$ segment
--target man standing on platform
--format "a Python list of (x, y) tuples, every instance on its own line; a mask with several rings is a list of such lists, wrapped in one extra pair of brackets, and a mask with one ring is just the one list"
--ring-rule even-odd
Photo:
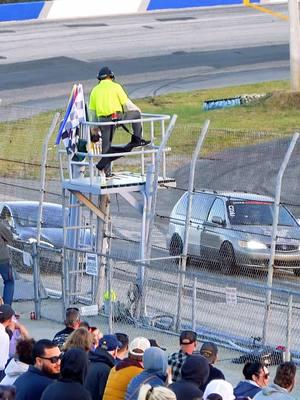
[[(123, 88), (120, 84), (114, 81), (115, 77), (111, 69), (106, 66), (101, 68), (97, 76), (99, 83), (91, 90), (89, 105), (90, 121), (99, 122), (108, 122), (122, 120), (137, 120), (141, 119), (141, 111), (128, 97)], [(104, 125), (100, 126), (102, 141), (102, 154), (121, 152), (126, 152), (131, 151), (133, 147), (146, 146), (151, 142), (142, 138), (142, 126), (140, 121), (132, 122), (133, 135), (130, 143), (123, 148), (118, 149), (111, 146), (115, 129), (115, 125)], [(111, 173), (110, 162), (118, 157), (105, 157), (100, 160), (96, 166), (101, 171), (105, 172), (106, 177), (111, 177)]]

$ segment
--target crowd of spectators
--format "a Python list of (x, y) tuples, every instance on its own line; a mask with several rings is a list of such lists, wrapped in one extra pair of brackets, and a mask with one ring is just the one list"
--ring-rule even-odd
[(103, 334), (98, 327), (91, 327), (89, 323), (80, 319), (80, 311), (76, 308), (66, 309), (65, 328), (56, 333), (54, 337), (35, 341), (18, 320), (12, 307), (4, 303), (0, 307), (0, 399), (35, 400), (188, 400), (293, 400), (291, 393), (295, 385), (296, 367), (293, 362), (284, 362), (278, 365), (273, 383), (269, 382), (269, 372), (267, 366), (259, 362), (246, 362), (242, 371), (244, 378), (234, 387), (226, 378), (223, 372), (215, 366), (218, 360), (218, 346), (212, 342), (205, 342), (198, 348), (197, 333), (186, 329), (180, 333), (178, 351), (169, 354), (167, 349), (160, 347), (156, 340), (140, 336), (129, 339), (127, 333)]

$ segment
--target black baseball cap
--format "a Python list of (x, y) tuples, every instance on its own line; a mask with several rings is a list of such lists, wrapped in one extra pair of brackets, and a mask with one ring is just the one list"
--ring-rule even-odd
[(210, 363), (214, 361), (215, 361), (216, 358), (218, 353), (218, 348), (216, 344), (212, 342), (204, 342), (201, 347), (200, 350), (200, 354), (206, 358)]
[(197, 341), (197, 333), (193, 331), (187, 330), (185, 330), (181, 332), (180, 337), (180, 344), (189, 344), (193, 343)]
[(11, 306), (7, 304), (4, 304), (0, 305), (0, 323), (2, 323), (10, 319), (15, 313)]

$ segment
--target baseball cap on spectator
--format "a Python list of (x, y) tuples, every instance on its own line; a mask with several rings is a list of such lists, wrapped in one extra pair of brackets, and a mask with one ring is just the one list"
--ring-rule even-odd
[(222, 379), (216, 379), (209, 382), (204, 392), (203, 399), (206, 400), (209, 395), (210, 394), (214, 393), (218, 394), (223, 397), (221, 398), (224, 400), (234, 400), (236, 399), (233, 392), (233, 386), (228, 382)]
[(161, 347), (157, 342), (156, 339), (148, 339), (150, 343), (150, 346), (153, 347), (157, 347), (165, 351), (166, 351), (166, 348)]
[(218, 348), (216, 344), (212, 342), (204, 342), (201, 347), (200, 350), (200, 354), (206, 358), (210, 363), (213, 363), (216, 359), (218, 352)]
[(0, 305), (0, 323), (2, 323), (8, 320), (14, 316), (15, 314), (15, 313), (11, 306), (7, 304), (4, 304)]
[(191, 344), (197, 341), (197, 333), (193, 331), (185, 330), (181, 332), (180, 337), (180, 344)]
[(99, 347), (107, 351), (112, 351), (122, 346), (122, 344), (120, 343), (115, 335), (104, 335), (99, 341)]
[(138, 356), (144, 355), (143, 354), (146, 349), (151, 347), (148, 339), (144, 337), (137, 337), (131, 341), (129, 345), (129, 349), (128, 350), (130, 354)]

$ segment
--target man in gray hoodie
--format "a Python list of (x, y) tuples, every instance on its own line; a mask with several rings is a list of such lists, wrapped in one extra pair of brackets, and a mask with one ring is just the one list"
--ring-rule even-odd
[(274, 379), (274, 383), (269, 385), (264, 388), (258, 393), (255, 395), (254, 400), (294, 400), (294, 396), (293, 398), (289, 393), (293, 390), (295, 383), (296, 369), (296, 365), (292, 362), (284, 362), (278, 366), (276, 371), (276, 375)]
[(8, 304), (11, 305), (13, 300), (14, 290), (14, 280), (13, 275), (12, 268), (10, 264), (9, 253), (7, 246), (8, 244), (12, 244), (13, 240), (13, 235), (9, 228), (5, 226), (1, 221), (0, 223), (0, 274), (3, 280), (4, 285), (3, 294), (3, 300), (4, 304)]

